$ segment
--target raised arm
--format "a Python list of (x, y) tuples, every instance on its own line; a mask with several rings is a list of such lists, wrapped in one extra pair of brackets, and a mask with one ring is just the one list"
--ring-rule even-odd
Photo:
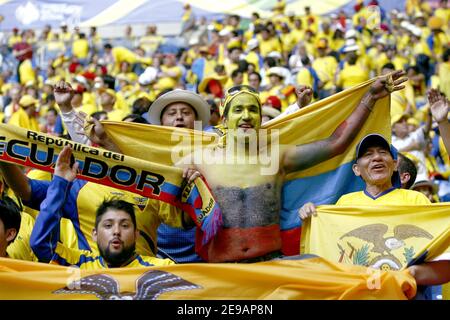
[[(69, 133), (73, 141), (88, 145), (90, 141), (108, 150), (120, 153), (120, 149), (112, 141), (107, 135), (102, 125), (98, 120), (91, 118), (86, 120), (86, 114), (82, 113), (78, 113), (72, 108), (71, 101), (74, 93), (70, 84), (64, 81), (59, 81), (55, 86), (54, 93), (56, 101), (61, 110), (61, 117), (66, 126)], [(84, 133), (84, 124), (85, 120), (88, 124), (94, 125), (90, 135), (86, 136)]]
[(73, 108), (71, 104), (72, 99), (74, 94), (73, 90), (70, 84), (64, 81), (60, 81), (55, 85), (54, 92), (55, 100), (59, 107), (61, 111), (61, 118), (66, 126), (69, 134), (72, 140), (79, 143), (85, 144), (89, 144), (89, 139), (84, 135), (80, 135), (79, 132), (84, 128), (77, 122), (77, 112)]
[(308, 168), (333, 157), (343, 152), (353, 140), (367, 119), (377, 100), (384, 98), (392, 92), (405, 88), (400, 84), (408, 80), (402, 76), (406, 75), (404, 71), (397, 71), (388, 76), (377, 79), (372, 85), (369, 90), (363, 97), (357, 107), (348, 118), (339, 125), (329, 138), (303, 145), (297, 146), (286, 153), (283, 163), (283, 167), (287, 173)]
[(71, 182), (75, 179), (78, 166), (77, 162), (70, 168), (71, 151), (70, 147), (66, 146), (58, 157), (55, 167), (54, 177), (47, 191), (47, 198), (42, 202), (39, 215), (37, 217), (30, 239), (30, 246), (35, 254), (41, 262), (49, 262), (53, 260), (58, 243), (60, 226), (60, 221), (62, 217), (62, 209), (65, 203), (67, 194), (71, 186)]
[(450, 153), (450, 124), (448, 120), (449, 106), (449, 101), (435, 89), (431, 89), (428, 93), (428, 98), (431, 110), (433, 117), (436, 121), (438, 123), (440, 134), (444, 142), (445, 147), (448, 153)]

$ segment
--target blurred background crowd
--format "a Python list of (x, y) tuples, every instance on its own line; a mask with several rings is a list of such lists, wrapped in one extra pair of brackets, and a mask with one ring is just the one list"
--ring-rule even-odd
[(295, 85), (307, 85), (313, 89), (315, 101), (352, 87), (373, 77), (401, 69), (406, 70), (409, 78), (405, 89), (391, 96), (391, 120), (394, 145), (415, 163), (418, 169), (418, 178), (434, 202), (450, 200), (450, 162), (437, 127), (432, 121), (426, 99), (426, 89), (435, 88), (450, 97), (449, 25), (450, 10), (446, 0), (432, 1), (406, 0), (402, 9), (387, 10), (375, 0), (356, 1), (350, 9), (324, 15), (315, 14), (313, 6), (304, 6), (297, 11), (287, 10), (286, 0), (273, 2), (270, 16), (264, 18), (255, 10), (249, 19), (236, 14), (223, 14), (214, 18), (197, 15), (189, 3), (179, 3), (182, 8), (179, 32), (167, 36), (154, 24), (148, 24), (143, 35), (136, 36), (133, 25), (122, 25), (123, 34), (104, 38), (94, 26), (81, 28), (64, 22), (58, 25), (47, 25), (42, 29), (1, 29), (0, 42), (0, 118), (2, 122), (58, 136), (67, 136), (53, 93), (54, 86), (59, 79), (70, 82), (76, 93), (71, 102), (74, 109), (102, 120), (148, 122), (147, 113), (153, 101), (163, 93), (179, 87), (201, 93), (211, 106), (211, 126), (217, 125), (220, 120), (219, 105), (226, 89), (234, 85), (248, 84), (259, 91), (263, 105), (264, 121), (274, 118), (296, 101)]

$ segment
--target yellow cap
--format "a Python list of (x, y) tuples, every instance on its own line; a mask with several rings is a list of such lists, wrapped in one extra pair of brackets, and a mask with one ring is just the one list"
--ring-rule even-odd
[(220, 75), (215, 72), (214, 72), (203, 78), (203, 79), (198, 86), (198, 92), (201, 93), (205, 92), (208, 84), (211, 80), (216, 80), (220, 82), (223, 87), (224, 87), (228, 80), (228, 76), (224, 75)]
[(165, 78), (160, 78), (156, 84), (155, 84), (154, 88), (157, 90), (174, 89), (176, 84), (173, 79), (168, 77), (163, 77)]
[(403, 118), (407, 118), (408, 120), (409, 116), (409, 115), (405, 113), (396, 113), (398, 114), (391, 115), (391, 126), (398, 122)]
[(112, 89), (109, 88), (105, 90), (105, 92), (114, 98), (116, 98), (116, 92)]
[(412, 117), (410, 117), (409, 119), (408, 117), (407, 123), (413, 125), (417, 126), (418, 128), (420, 125), (420, 124), (418, 120)]
[(240, 40), (236, 39), (233, 39), (228, 42), (227, 47), (228, 49), (237, 48), (241, 48), (242, 46), (242, 44)]
[(319, 40), (316, 45), (316, 48), (320, 49), (324, 49), (328, 47), (328, 45), (327, 40), (322, 38), (322, 39)]
[(39, 101), (30, 95), (27, 94), (27, 95), (22, 96), (19, 102), (19, 105), (24, 108), (27, 108), (34, 104), (35, 105), (36, 105), (40, 102)]
[(439, 17), (433, 16), (429, 18), (428, 23), (428, 27), (433, 30), (441, 29), (443, 25), (443, 20)]

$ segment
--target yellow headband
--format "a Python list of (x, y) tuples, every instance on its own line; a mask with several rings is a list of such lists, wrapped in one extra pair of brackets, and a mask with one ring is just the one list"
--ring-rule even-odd
[(224, 113), (227, 106), (231, 101), (234, 98), (243, 93), (246, 93), (251, 95), (256, 98), (257, 101), (260, 107), (261, 107), (262, 104), (258, 93), (254, 92), (251, 91), (244, 87), (243, 87), (239, 90), (232, 94), (227, 94), (224, 101), (223, 102), (220, 106), (219, 111), (220, 111), (220, 115), (223, 119), (224, 115)]

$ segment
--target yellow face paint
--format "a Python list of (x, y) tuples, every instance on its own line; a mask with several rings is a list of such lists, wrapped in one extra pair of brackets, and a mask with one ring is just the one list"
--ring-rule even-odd
[(222, 117), (226, 117), (225, 113), (228, 113), (230, 101), (234, 99), (237, 96), (245, 93), (255, 97), (255, 98), (260, 106), (261, 106), (261, 102), (260, 100), (259, 93), (253, 88), (249, 86), (245, 85), (240, 85), (229, 88), (228, 91), (227, 89), (226, 96), (224, 102), (220, 107), (220, 114)]
[(244, 92), (234, 97), (229, 103), (229, 109), (227, 113), (226, 117), (224, 121), (227, 128), (230, 129), (235, 129), (239, 133), (245, 133), (251, 129), (256, 130), (260, 128), (261, 124), (261, 107), (256, 97), (248, 93)]

